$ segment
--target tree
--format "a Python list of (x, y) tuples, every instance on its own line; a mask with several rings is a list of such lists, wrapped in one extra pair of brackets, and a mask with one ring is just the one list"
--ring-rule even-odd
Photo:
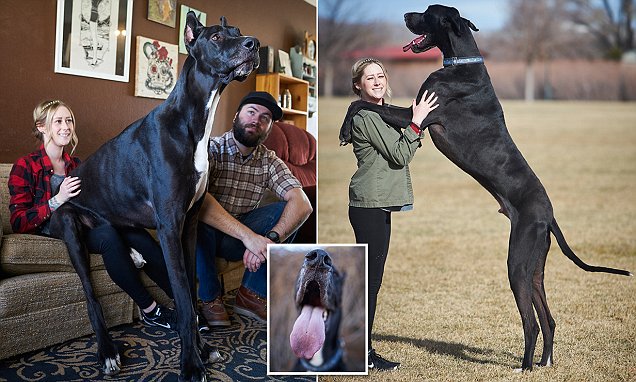
[(356, 22), (355, 15), (359, 14), (364, 3), (360, 1), (320, 0), (320, 7), (318, 24), (319, 62), (319, 74), (321, 78), (321, 92), (326, 96), (332, 96), (334, 92), (334, 83), (336, 79), (336, 68), (343, 60), (343, 52), (359, 49), (379, 40), (378, 35), (379, 31), (371, 24)]
[(634, 43), (635, 14), (636, 8), (634, 0), (620, 0), (617, 9), (613, 8), (609, 0), (603, 0), (600, 4), (598, 1), (584, 0), (568, 0), (566, 6), (568, 17), (571, 21), (593, 36), (603, 50), (606, 57), (613, 59), (620, 59), (622, 54), (635, 48)]

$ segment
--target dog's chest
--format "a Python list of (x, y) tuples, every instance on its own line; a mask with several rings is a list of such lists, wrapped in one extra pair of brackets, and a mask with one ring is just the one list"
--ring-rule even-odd
[(208, 179), (209, 164), (208, 153), (209, 140), (211, 134), (216, 111), (220, 98), (220, 94), (218, 90), (212, 90), (208, 103), (206, 107), (208, 111), (208, 117), (206, 122), (205, 131), (202, 138), (197, 142), (194, 154), (194, 168), (198, 175), (198, 178), (194, 196), (188, 208), (188, 211), (194, 204), (194, 203), (202, 197), (206, 191)]

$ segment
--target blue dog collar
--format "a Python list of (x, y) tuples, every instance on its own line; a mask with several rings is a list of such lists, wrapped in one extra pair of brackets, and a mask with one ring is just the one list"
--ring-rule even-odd
[(483, 57), (479, 56), (475, 56), (473, 57), (458, 57), (444, 58), (443, 61), (443, 65), (444, 67), (461, 65), (466, 64), (479, 64), (484, 63), (484, 61)]

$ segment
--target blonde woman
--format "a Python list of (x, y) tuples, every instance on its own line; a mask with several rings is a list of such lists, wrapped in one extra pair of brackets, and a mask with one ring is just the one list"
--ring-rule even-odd
[[(399, 366), (399, 362), (390, 361), (378, 355), (372, 345), (371, 335), (376, 311), (377, 298), (383, 276), (385, 264), (388, 254), (391, 231), (391, 212), (411, 210), (413, 206), (413, 194), (408, 166), (420, 144), (421, 133), (420, 124), (429, 113), (437, 107), (435, 95), (425, 93), (418, 105), (413, 99), (413, 115), (412, 122), (399, 131), (383, 122), (377, 113), (366, 110), (359, 111), (353, 118), (351, 133), (351, 141), (358, 165), (357, 170), (351, 179), (349, 190), (349, 218), (355, 234), (356, 243), (368, 243), (368, 364), (370, 369), (385, 370), (394, 370)], [(352, 66), (352, 90), (364, 101), (380, 105), (384, 104), (384, 97), (390, 94), (386, 69), (380, 61), (373, 58), (366, 58), (358, 61)]]
[[(78, 140), (75, 129), (75, 118), (70, 106), (59, 100), (43, 101), (34, 108), (32, 133), (41, 143), (37, 150), (17, 160), (11, 171), (8, 183), (10, 194), (10, 221), (14, 232), (44, 235), (49, 235), (49, 225), (51, 214), (64, 203), (81, 192), (81, 180), (69, 174), (80, 164), (79, 158), (71, 156), (78, 144)], [(84, 240), (89, 252), (102, 254), (106, 269), (112, 280), (136, 302), (140, 309), (142, 319), (147, 325), (175, 328), (176, 318), (173, 311), (158, 304), (149, 294), (141, 282), (140, 271), (134, 264), (129, 254), (131, 247), (141, 253), (146, 261), (143, 269), (154, 282), (158, 285), (172, 298), (171, 290), (166, 267), (160, 247), (145, 229), (119, 229), (106, 225), (87, 230), (84, 236)], [(70, 145), (70, 153), (65, 152)]]

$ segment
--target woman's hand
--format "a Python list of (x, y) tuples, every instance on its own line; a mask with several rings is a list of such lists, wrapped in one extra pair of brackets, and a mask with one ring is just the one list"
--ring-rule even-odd
[(416, 124), (419, 127), (424, 119), (428, 116), (428, 114), (440, 105), (436, 103), (438, 98), (433, 91), (429, 95), (427, 90), (425, 90), (424, 94), (423, 94), (419, 104), (416, 104), (416, 99), (414, 99), (412, 105), (413, 113), (412, 122)]
[(62, 182), (60, 186), (59, 192), (54, 197), (60, 205), (66, 202), (71, 198), (78, 195), (81, 191), (80, 186), (81, 186), (81, 182), (80, 178), (76, 177), (68, 176)]

